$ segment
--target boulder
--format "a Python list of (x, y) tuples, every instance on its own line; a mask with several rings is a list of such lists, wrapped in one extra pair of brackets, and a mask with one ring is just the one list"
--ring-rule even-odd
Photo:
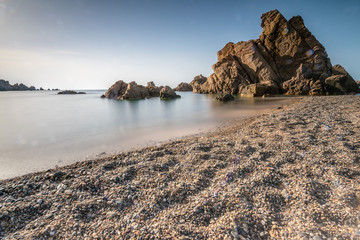
[(182, 91), (184, 92), (189, 91), (193, 91), (193, 89), (191, 85), (187, 83), (183, 82), (182, 82), (173, 90), (178, 91)]
[(285, 95), (323, 95), (324, 91), (320, 80), (314, 80), (313, 77), (313, 71), (310, 65), (308, 64), (301, 64), (297, 70), (296, 72), (296, 76), (293, 77), (289, 80), (284, 82), (282, 87), (285, 93)]
[(162, 86), (158, 87), (153, 83), (155, 82), (150, 81), (152, 82), (148, 82), (146, 88), (148, 90), (150, 98), (151, 97), (159, 97), (160, 95), (160, 91), (163, 87)]
[(326, 88), (328, 93), (333, 94), (342, 94), (357, 93), (359, 92), (359, 88), (357, 84), (352, 81), (350, 81), (347, 75), (339, 74), (341, 75), (333, 75), (327, 78), (326, 77), (325, 84), (326, 84), (325, 88)]
[(332, 68), (332, 73), (333, 75), (325, 80), (325, 83), (330, 86), (335, 88), (337, 90), (335, 91), (339, 91), (344, 94), (351, 93), (355, 93), (359, 92), (358, 84), (341, 65), (334, 65)]
[[(273, 10), (265, 13), (261, 17), (261, 26), (263, 29), (259, 39), (226, 44), (224, 48), (217, 52), (218, 62), (213, 65), (213, 73), (207, 79), (196, 77), (191, 84), (193, 88), (193, 92), (202, 93), (222, 93), (237, 94), (245, 96), (261, 96), (265, 94), (275, 95), (283, 93), (287, 95), (319, 95), (330, 94), (334, 92), (334, 87), (325, 83), (325, 80), (332, 76), (337, 75), (343, 75), (347, 76), (347, 80), (341, 80), (341, 89), (335, 88), (344, 93), (355, 92), (355, 82), (345, 69), (338, 65), (333, 67), (323, 45), (317, 40), (305, 26), (303, 20), (300, 16), (296, 16), (287, 21), (278, 10)], [(334, 84), (339, 87), (339, 82), (336, 83), (330, 78), (329, 83)]]
[(234, 96), (230, 94), (223, 94), (221, 95), (216, 97), (215, 99), (218, 101), (222, 101), (226, 102), (228, 101), (232, 101), (236, 98), (232, 97)]
[(162, 88), (160, 92), (160, 99), (165, 100), (179, 98), (182, 96), (176, 94), (175, 91), (168, 86), (166, 86)]
[(105, 97), (108, 98), (113, 99), (117, 99), (122, 97), (126, 91), (128, 84), (123, 81), (124, 80), (119, 80), (109, 88), (105, 94)]
[(193, 92), (196, 93), (200, 93), (201, 87), (202, 84), (206, 82), (207, 78), (200, 74), (200, 75), (194, 77), (194, 79), (192, 80), (190, 84), (193, 89)]
[(118, 97), (119, 100), (125, 100), (125, 99), (129, 100), (133, 100), (144, 99), (150, 97), (150, 96), (149, 92), (147, 88), (141, 85), (138, 85), (135, 81), (131, 82), (127, 85), (127, 88), (124, 94), (123, 95)]

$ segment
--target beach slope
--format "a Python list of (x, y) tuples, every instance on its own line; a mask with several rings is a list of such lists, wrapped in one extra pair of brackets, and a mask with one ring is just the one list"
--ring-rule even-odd
[(322, 97), (305, 97), (297, 103), (264, 115), (240, 120), (227, 127), (199, 136), (173, 141), (160, 145), (124, 153), (117, 156), (80, 163), (44, 172), (32, 174), (0, 182), (0, 238), (5, 239), (237, 239), (354, 239), (360, 238), (360, 96), (326, 96)]

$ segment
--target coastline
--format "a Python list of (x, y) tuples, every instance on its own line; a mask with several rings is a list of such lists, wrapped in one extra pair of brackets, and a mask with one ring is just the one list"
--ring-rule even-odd
[(0, 238), (9, 239), (35, 238), (40, 239), (90, 239), (94, 238), (143, 239), (171, 238), (252, 239), (293, 239), (356, 238), (360, 238), (360, 167), (359, 163), (360, 135), (360, 96), (327, 96), (323, 97), (304, 97), (299, 101), (264, 114), (236, 121), (209, 132), (185, 138), (176, 139), (157, 145), (121, 153), (117, 155), (78, 163), (46, 171), (0, 181)]

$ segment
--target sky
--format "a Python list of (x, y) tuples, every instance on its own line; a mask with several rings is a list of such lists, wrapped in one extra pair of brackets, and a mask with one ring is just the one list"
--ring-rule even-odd
[(217, 52), (228, 42), (236, 42), (257, 39), (261, 33), (261, 14), (273, 9), (278, 9), (288, 21), (292, 16), (302, 15), (305, 25), (325, 47), (333, 65), (341, 64), (356, 80), (360, 80), (360, 70), (358, 57), (360, 56), (360, 0), (325, 1), (319, 0), (303, 1), (277, 0), (239, 0), (235, 1), (225, 0), (100, 0), (0, 0), (0, 79), (8, 80), (12, 84), (19, 82), (37, 87), (68, 89), (106, 89), (118, 80), (133, 81), (143, 85), (152, 80), (157, 85), (167, 85), (174, 87), (181, 82), (189, 82), (197, 75), (202, 74), (208, 76), (213, 72), (211, 67), (217, 60)]

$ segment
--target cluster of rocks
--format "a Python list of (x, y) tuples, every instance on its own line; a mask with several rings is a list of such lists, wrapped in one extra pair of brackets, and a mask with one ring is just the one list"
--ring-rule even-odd
[(63, 90), (65, 91), (61, 91), (56, 94), (62, 95), (66, 95), (81, 94), (87, 94), (84, 92), (78, 92), (71, 90)]
[(282, 110), (236, 122), (229, 126), (208, 134), (172, 141), (165, 144), (145, 148), (55, 169), (6, 180), (0, 181), (0, 239), (218, 239), (359, 239), (360, 235), (360, 130), (360, 96), (328, 96), (303, 98), (301, 102), (291, 106), (282, 106)]
[(359, 89), (355, 81), (342, 66), (338, 65), (332, 66), (324, 47), (311, 33), (305, 26), (303, 20), (300, 16), (296, 16), (287, 21), (278, 10), (273, 10), (266, 13), (261, 16), (262, 21), (261, 26), (263, 29), (259, 39), (226, 44), (224, 48), (217, 53), (218, 62), (212, 66), (214, 71), (207, 79), (202, 76), (197, 76), (190, 85), (195, 93), (223, 93), (238, 94), (244, 96), (261, 96), (266, 94), (307, 95), (326, 95), (356, 93)]
[(159, 97), (163, 100), (171, 99), (180, 98), (180, 96), (176, 94), (174, 90), (168, 86), (157, 86), (152, 82), (148, 82), (146, 87), (138, 84), (134, 81), (129, 83), (119, 80), (109, 88), (105, 94), (100, 97), (121, 100), (133, 100), (149, 98), (155, 97)]
[(0, 91), (33, 91), (37, 89), (33, 86), (28, 87), (25, 85), (21, 83), (19, 84), (17, 83), (13, 85), (10, 84), (9, 81), (6, 81), (2, 79), (0, 79)]

